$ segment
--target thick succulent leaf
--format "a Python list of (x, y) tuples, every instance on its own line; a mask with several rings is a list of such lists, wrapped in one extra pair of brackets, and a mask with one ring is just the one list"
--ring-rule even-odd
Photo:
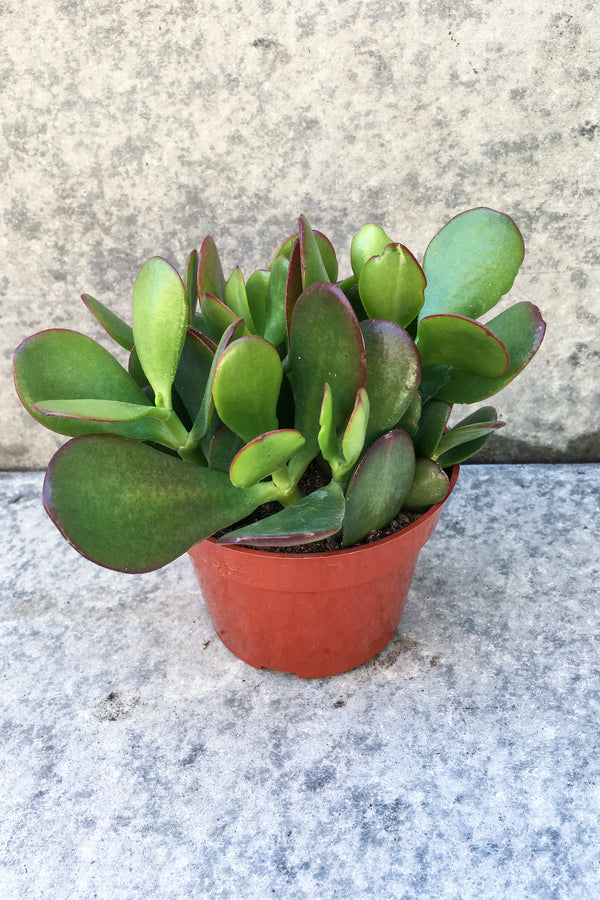
[(232, 483), (238, 487), (246, 488), (258, 483), (281, 468), (288, 460), (304, 443), (305, 439), (298, 431), (290, 429), (282, 429), (260, 435), (240, 449), (232, 461), (229, 472)]
[(367, 440), (371, 441), (393, 428), (406, 411), (419, 386), (421, 374), (421, 366), (419, 354), (413, 341), (405, 330), (394, 322), (377, 319), (370, 319), (360, 323), (365, 342), (367, 365), (367, 381), (366, 386), (370, 403), (370, 415)]
[(431, 398), (436, 396), (440, 391), (449, 381), (453, 371), (451, 367), (443, 365), (437, 365), (433, 366), (423, 366), (422, 370), (420, 386), (419, 388), (423, 404)]
[(171, 409), (171, 390), (184, 342), (189, 316), (185, 288), (178, 273), (167, 261), (155, 256), (143, 265), (136, 279), (133, 292), (133, 332), (135, 345), (141, 365), (155, 394), (155, 405)]
[(537, 307), (527, 302), (521, 302), (510, 307), (487, 323), (487, 327), (506, 345), (510, 356), (510, 365), (506, 372), (498, 378), (486, 378), (461, 371), (455, 368), (450, 368), (448, 382), (436, 392), (439, 398), (452, 403), (472, 403), (482, 401), (501, 390), (521, 372), (538, 350), (545, 333), (545, 324)]
[(305, 216), (301, 215), (299, 218), (299, 237), (302, 283), (304, 289), (313, 283), (328, 282), (328, 275), (316, 239), (308, 222)]
[(209, 234), (204, 240), (201, 246), (198, 263), (197, 288), (198, 297), (202, 298), (204, 294), (209, 293), (216, 297), (220, 300), (224, 300), (225, 284), (225, 280), (221, 263), (216, 245), (212, 237)]
[(369, 318), (361, 301), (358, 286), (355, 282), (354, 284), (350, 284), (346, 287), (339, 286), (343, 289), (345, 295), (349, 301), (357, 317), (361, 322)]
[[(212, 294), (206, 294), (201, 296), (201, 305), (202, 315), (206, 326), (211, 336), (215, 336), (218, 341), (225, 332), (234, 322), (240, 318), (237, 314), (224, 303)], [(248, 334), (249, 330), (244, 322), (244, 333)]]
[(175, 449), (184, 444), (187, 436), (183, 427), (174, 412), (152, 406), (127, 403), (119, 401), (96, 399), (78, 399), (74, 400), (49, 400), (41, 401), (34, 405), (34, 409), (46, 415), (80, 420), (85, 427), (81, 430), (88, 434), (108, 432), (141, 441), (153, 441)]
[(293, 474), (299, 474), (318, 451), (319, 418), (323, 397), (324, 384), (329, 383), (333, 398), (333, 427), (337, 428), (347, 421), (352, 411), (359, 388), (365, 386), (366, 370), (364, 342), (359, 322), (342, 291), (334, 285), (319, 283), (307, 288), (296, 303), (292, 317), (289, 356), (296, 411), (295, 427), (306, 437), (306, 443), (292, 463)]
[(118, 316), (99, 301), (87, 294), (82, 294), (81, 298), (90, 311), (105, 330), (114, 341), (126, 350), (131, 351), (134, 342), (132, 328)]
[(439, 464), (428, 458), (416, 458), (414, 480), (403, 505), (404, 509), (417, 512), (424, 511), (444, 499), (448, 491), (449, 481), (448, 477)]
[(268, 270), (257, 270), (251, 274), (246, 285), (247, 298), (250, 311), (255, 327), (255, 332), (261, 335), (264, 333), (267, 319), (266, 301), (270, 274)]
[(296, 241), (293, 246), (290, 258), (286, 284), (286, 317), (288, 340), (289, 341), (291, 322), (293, 311), (297, 301), (303, 291), (299, 241)]
[(219, 544), (249, 544), (257, 547), (282, 546), (294, 546), (321, 540), (333, 535), (340, 530), (344, 516), (344, 495), (341, 487), (333, 481), (328, 485), (312, 493), (277, 513), (252, 524), (228, 533), (219, 539)]
[[(336, 282), (338, 275), (338, 263), (334, 248), (329, 239), (320, 231), (312, 230), (323, 262), (327, 273), (327, 281)], [(292, 253), (293, 247), (300, 234), (296, 233), (283, 241), (276, 250), (269, 265), (269, 269), (272, 270), (274, 264), (277, 259), (284, 258), (289, 261)]]
[(433, 458), (437, 447), (446, 427), (449, 416), (452, 408), (451, 404), (433, 398), (423, 405), (418, 431), (414, 439), (415, 452), (418, 457)]
[(214, 352), (203, 338), (195, 330), (188, 328), (181, 357), (175, 377), (174, 386), (185, 407), (192, 421), (197, 417), (204, 397), (209, 378), (214, 357)]
[(114, 435), (94, 435), (77, 438), (60, 449), (50, 463), (44, 484), (44, 504), (51, 518), (69, 542), (82, 554), (100, 565), (125, 572), (144, 572), (159, 568), (178, 557), (196, 543), (248, 515), (261, 504), (273, 499), (273, 488), (265, 483), (246, 490), (233, 487), (227, 474), (187, 463), (143, 445)]
[(359, 278), (359, 293), (363, 305), (370, 318), (391, 320), (404, 328), (418, 315), (424, 301), (425, 277), (419, 264), (407, 248), (400, 244), (389, 243), (381, 254), (370, 258), (363, 266)]
[(276, 347), (283, 343), (286, 337), (286, 291), (289, 262), (285, 256), (280, 256), (272, 263), (265, 302), (266, 312), (266, 322), (263, 336)]
[(458, 423), (451, 429), (442, 435), (432, 458), (437, 460), (447, 452), (453, 448), (489, 434), (494, 431), (504, 426), (504, 422), (497, 420), (496, 410), (490, 406), (477, 410)]
[(353, 473), (346, 494), (346, 509), (343, 526), (343, 547), (349, 547), (363, 539), (371, 530), (381, 528), (390, 523), (402, 506), (413, 482), (415, 466), (415, 458), (413, 444), (407, 433), (394, 429), (377, 440), (364, 455)]
[(462, 371), (486, 377), (499, 377), (507, 371), (510, 363), (509, 353), (504, 343), (487, 327), (471, 319), (462, 316), (441, 314), (426, 317), (420, 321), (418, 330), (417, 343), (423, 366), (444, 365), (454, 366)]
[(404, 414), (395, 427), (402, 430), (406, 431), (413, 439), (417, 433), (422, 410), (422, 401), (420, 392), (417, 392), (410, 403)]
[(421, 318), (439, 313), (452, 313), (476, 319), (496, 304), (511, 288), (524, 256), (523, 239), (516, 225), (508, 216), (486, 208), (478, 208), (463, 213), (455, 217), (433, 238), (426, 251), (423, 263), (427, 284)]
[(185, 282), (186, 300), (189, 310), (189, 314), (188, 321), (190, 325), (194, 325), (194, 318), (196, 314), (198, 299), (198, 292), (197, 285), (199, 256), (198, 252), (195, 248), (189, 255), (186, 264), (186, 275)]
[(339, 461), (340, 455), (340, 449), (334, 421), (333, 399), (330, 386), (327, 382), (324, 386), (323, 398), (319, 416), (319, 431), (317, 437), (320, 450), (327, 463), (332, 467)]
[(209, 467), (218, 469), (218, 470), (229, 473), (231, 464), (237, 452), (244, 446), (244, 442), (233, 432), (222, 423), (219, 423), (215, 430), (210, 442), (208, 456)]
[(237, 267), (233, 272), (225, 285), (224, 292), (224, 304), (238, 317), (243, 319), (249, 332), (256, 333), (256, 327), (250, 309), (243, 274), (241, 268)]
[(243, 335), (245, 331), (245, 326), (242, 319), (236, 319), (224, 332), (215, 351), (201, 404), (193, 425), (190, 435), (190, 443), (197, 444), (209, 434), (214, 410), (213, 390), (214, 378), (217, 364), (221, 356), (232, 342)]
[[(16, 390), (23, 405), (36, 420), (51, 430), (61, 434), (73, 436), (87, 433), (90, 429), (80, 420), (56, 416), (48, 416), (34, 409), (34, 404), (48, 399), (59, 400), (107, 399), (148, 406), (152, 404), (132, 377), (105, 348), (87, 336), (68, 330), (57, 329), (42, 332), (26, 339), (16, 350), (14, 356), (14, 374)], [(111, 431), (111, 425), (98, 423), (94, 430), (101, 431)]]
[(381, 254), (384, 250), (386, 246), (392, 242), (381, 227), (372, 223), (363, 226), (358, 233), (354, 235), (351, 244), (351, 264), (355, 277), (359, 279), (361, 271), (365, 263), (372, 257)]
[(216, 365), (213, 382), (213, 399), (220, 419), (247, 443), (259, 435), (278, 428), (276, 413), (277, 402), (283, 374), (281, 361), (276, 349), (262, 337), (253, 335), (234, 341), (222, 354)]
[(448, 450), (437, 458), (437, 463), (443, 468), (447, 468), (458, 463), (461, 463), (478, 453), (487, 443), (494, 432), (490, 432), (472, 440), (461, 444)]
[(360, 388), (357, 394), (355, 404), (342, 438), (342, 454), (344, 461), (344, 466), (336, 474), (338, 480), (349, 471), (357, 461), (364, 447), (370, 413), (370, 403), (368, 393), (365, 388)]

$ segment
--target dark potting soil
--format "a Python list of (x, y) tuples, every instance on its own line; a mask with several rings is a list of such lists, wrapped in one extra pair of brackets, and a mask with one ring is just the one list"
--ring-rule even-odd
[[(294, 546), (276, 547), (265, 547), (261, 545), (259, 549), (270, 552), (281, 553), (297, 553), (301, 554), (330, 552), (342, 549), (341, 533), (328, 538), (314, 542)], [(419, 519), (423, 513), (401, 511), (390, 523), (382, 528), (373, 530), (355, 546), (362, 546), (388, 536), (406, 527)], [(330, 480), (330, 476), (321, 471), (317, 464), (313, 461), (303, 476), (299, 484), (299, 488), (302, 494), (306, 495), (328, 484)], [(229, 527), (218, 532), (213, 536), (217, 539), (223, 535), (238, 528), (255, 523), (275, 513), (281, 509), (281, 505), (275, 502), (262, 506), (249, 516)]]

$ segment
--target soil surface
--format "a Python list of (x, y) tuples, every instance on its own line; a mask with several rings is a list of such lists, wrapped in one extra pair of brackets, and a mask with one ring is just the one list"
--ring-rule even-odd
[[(330, 552), (342, 549), (341, 534), (337, 534), (329, 538), (301, 545), (280, 547), (266, 547), (261, 545), (259, 549), (269, 552), (280, 553), (296, 553), (301, 554)], [(373, 530), (355, 546), (361, 546), (373, 542), (390, 535), (406, 527), (419, 519), (423, 513), (401, 511), (390, 523), (382, 528)], [(311, 493), (329, 483), (330, 476), (322, 472), (314, 461), (306, 471), (299, 484), (299, 488), (303, 495)], [(271, 503), (263, 506), (244, 519), (227, 528), (215, 533), (216, 540), (223, 535), (240, 527), (252, 524), (275, 513), (281, 509), (280, 503)]]

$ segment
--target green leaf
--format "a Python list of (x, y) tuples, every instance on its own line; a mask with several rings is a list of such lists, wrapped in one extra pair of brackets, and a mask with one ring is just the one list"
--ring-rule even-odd
[(143, 265), (136, 279), (133, 292), (133, 333), (136, 350), (143, 369), (154, 391), (156, 405), (171, 409), (171, 389), (184, 343), (189, 314), (184, 285), (175, 269), (165, 260), (155, 256)]
[(236, 316), (243, 319), (249, 332), (256, 333), (256, 327), (251, 313), (247, 295), (246, 288), (241, 268), (237, 267), (233, 272), (225, 285), (224, 292), (224, 303)]
[(487, 378), (464, 372), (454, 368), (449, 370), (447, 383), (436, 393), (439, 398), (452, 403), (473, 403), (482, 401), (501, 390), (516, 377), (535, 355), (543, 339), (545, 331), (545, 324), (537, 307), (527, 302), (521, 302), (512, 306), (487, 323), (487, 327), (506, 345), (510, 358), (510, 365), (506, 372), (498, 378)]
[(259, 548), (273, 546), (295, 546), (322, 540), (335, 534), (340, 530), (344, 516), (344, 495), (340, 486), (333, 481), (325, 487), (317, 490), (277, 513), (252, 524), (228, 533), (217, 541), (221, 544), (250, 544)]
[(333, 468), (336, 462), (340, 462), (340, 449), (335, 426), (334, 424), (333, 399), (330, 385), (325, 382), (322, 403), (319, 416), (319, 431), (317, 437), (320, 450), (327, 463)]
[(449, 479), (439, 464), (428, 458), (417, 458), (415, 466), (415, 471), (413, 483), (403, 505), (404, 509), (417, 512), (422, 512), (444, 499), (448, 491)]
[(233, 487), (226, 473), (193, 465), (138, 443), (112, 435), (95, 435), (77, 438), (60, 449), (50, 463), (44, 484), (44, 504), (51, 518), (70, 543), (82, 554), (100, 565), (121, 571), (134, 573), (150, 571), (165, 565), (214, 532), (244, 518), (259, 506), (273, 498), (273, 488), (265, 483), (246, 490)]
[[(14, 356), (14, 374), (16, 390), (23, 405), (36, 420), (54, 432), (71, 436), (84, 434), (91, 430), (88, 423), (72, 418), (46, 415), (33, 408), (35, 404), (48, 399), (59, 400), (82, 400), (93, 398), (104, 400), (116, 400), (150, 407), (151, 403), (136, 382), (107, 350), (89, 337), (69, 330), (56, 329), (42, 332), (27, 338), (16, 350)], [(97, 423), (92, 430), (99, 431), (112, 431), (108, 423)]]
[(206, 391), (214, 358), (214, 352), (210, 347), (194, 329), (188, 328), (181, 357), (175, 377), (174, 386), (185, 407), (192, 421), (197, 417)]
[(351, 245), (351, 264), (355, 277), (359, 279), (361, 271), (365, 263), (372, 257), (381, 254), (387, 245), (393, 243), (381, 227), (375, 224), (370, 223), (363, 226), (358, 233), (354, 235)]
[[(335, 282), (338, 276), (338, 263), (335, 251), (329, 239), (319, 231), (312, 230), (324, 265), (327, 273), (326, 281)], [(283, 241), (276, 250), (269, 265), (269, 269), (272, 270), (274, 264), (277, 259), (286, 258), (289, 262), (294, 245), (300, 234), (296, 233)]]
[(88, 294), (82, 294), (81, 298), (90, 311), (114, 341), (129, 352), (133, 346), (133, 329), (124, 321), (100, 302)]
[(448, 451), (462, 444), (469, 443), (474, 440), (488, 435), (492, 432), (504, 426), (505, 423), (496, 419), (496, 410), (490, 406), (477, 410), (458, 423), (451, 429), (442, 435), (432, 458), (436, 460), (440, 458)]
[(266, 322), (263, 336), (276, 347), (285, 342), (286, 334), (286, 289), (289, 265), (288, 261), (284, 256), (280, 256), (272, 263), (265, 303), (266, 309)]
[(198, 265), (197, 288), (198, 297), (202, 298), (204, 294), (209, 293), (222, 301), (224, 300), (225, 280), (221, 263), (216, 244), (209, 234), (204, 240), (200, 249)]
[(360, 388), (356, 397), (355, 405), (342, 438), (342, 455), (344, 462), (344, 466), (340, 467), (335, 474), (338, 481), (350, 471), (359, 458), (365, 443), (370, 412), (370, 403), (368, 393), (365, 388)]
[(85, 399), (65, 400), (42, 400), (34, 405), (34, 409), (46, 415), (69, 418), (85, 422), (85, 433), (98, 433), (97, 425), (110, 423), (110, 427), (101, 427), (103, 432), (107, 431), (137, 440), (157, 442), (176, 450), (186, 441), (187, 433), (174, 412), (152, 406), (134, 404), (117, 401), (98, 399)]
[(186, 264), (186, 277), (185, 282), (186, 300), (189, 310), (189, 316), (188, 321), (190, 325), (194, 325), (194, 319), (196, 312), (198, 300), (197, 280), (198, 276), (198, 265), (199, 257), (198, 252), (195, 248), (189, 255)]
[(478, 453), (487, 443), (494, 432), (490, 432), (472, 440), (461, 444), (447, 451), (437, 458), (437, 463), (443, 468), (447, 468), (458, 463), (461, 463)]
[(511, 288), (524, 256), (523, 239), (516, 225), (508, 216), (486, 208), (479, 208), (462, 213), (451, 220), (431, 241), (425, 254), (423, 268), (427, 281), (424, 306), (421, 311), (421, 318), (438, 313), (452, 313), (476, 319), (496, 304)]
[(228, 473), (232, 462), (236, 454), (244, 445), (243, 441), (233, 432), (222, 423), (219, 423), (211, 439), (210, 443), (208, 456), (209, 466)]
[(282, 429), (260, 435), (248, 443), (238, 451), (231, 464), (229, 472), (230, 478), (233, 484), (238, 487), (246, 488), (258, 483), (281, 468), (296, 451), (304, 444), (305, 440), (298, 431), (290, 429)]
[(328, 282), (328, 276), (316, 239), (308, 222), (305, 216), (301, 215), (299, 218), (299, 238), (302, 281), (304, 290), (313, 283)]
[(296, 241), (293, 247), (290, 259), (286, 284), (286, 317), (288, 340), (288, 344), (292, 317), (294, 308), (298, 299), (301, 295), (303, 291), (299, 241)]
[(435, 399), (431, 399), (423, 405), (418, 431), (414, 439), (415, 452), (418, 457), (432, 458), (443, 434), (452, 408), (451, 404)]
[(367, 260), (361, 270), (359, 280), (359, 292), (362, 303), (368, 315), (372, 318), (391, 320), (404, 328), (418, 315), (424, 301), (425, 277), (421, 268), (417, 261), (407, 248), (400, 244), (389, 243), (382, 253)]
[[(202, 316), (211, 336), (215, 336), (218, 341), (228, 328), (239, 318), (233, 310), (229, 308), (226, 304), (210, 293), (202, 295), (201, 302), (201, 308)], [(244, 322), (244, 333), (250, 333)]]
[(419, 354), (413, 341), (405, 330), (395, 323), (390, 321), (371, 319), (360, 323), (365, 342), (367, 365), (367, 381), (366, 386), (370, 403), (370, 416), (367, 435), (368, 442), (392, 429), (401, 418), (407, 409), (418, 388), (421, 374), (421, 367)]
[(413, 439), (417, 433), (422, 410), (422, 403), (421, 394), (417, 391), (410, 403), (404, 414), (395, 427), (398, 429), (406, 431)]
[(266, 309), (266, 300), (270, 274), (268, 270), (257, 270), (249, 277), (246, 287), (248, 303), (255, 326), (256, 333), (263, 335), (266, 325), (267, 316)]
[(436, 396), (439, 392), (449, 381), (453, 370), (449, 367), (444, 365), (437, 365), (433, 366), (422, 366), (421, 380), (419, 389), (423, 403)]
[(412, 441), (404, 431), (392, 430), (377, 440), (364, 455), (353, 473), (346, 494), (346, 509), (343, 526), (343, 547), (352, 546), (364, 538), (370, 531), (383, 527), (392, 521), (402, 507), (413, 481), (415, 466), (415, 459)]
[(223, 352), (216, 366), (213, 382), (213, 399), (220, 419), (247, 443), (259, 435), (278, 428), (276, 409), (283, 373), (281, 362), (276, 349), (260, 336), (252, 335), (236, 340)]
[(455, 315), (432, 315), (421, 320), (419, 324), (417, 343), (423, 366), (428, 366), (442, 364), (456, 367), (463, 371), (486, 377), (499, 377), (507, 371), (510, 361), (508, 351), (504, 343), (487, 327), (471, 319)]
[(333, 399), (333, 427), (337, 428), (348, 420), (359, 388), (365, 386), (366, 370), (364, 342), (358, 320), (340, 288), (330, 284), (314, 284), (307, 288), (296, 302), (291, 322), (289, 359), (296, 411), (295, 427), (306, 437), (306, 443), (291, 463), (293, 475), (300, 475), (308, 463), (318, 452), (319, 419), (323, 397), (324, 384), (328, 383), (331, 387)]

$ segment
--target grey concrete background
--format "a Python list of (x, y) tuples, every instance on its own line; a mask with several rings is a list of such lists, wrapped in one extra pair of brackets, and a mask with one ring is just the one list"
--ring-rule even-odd
[(291, 8), (266, 0), (76, 2), (72, 0), (0, 3), (0, 169), (2, 176), (0, 227), (2, 314), (0, 466), (7, 468), (43, 467), (60, 440), (33, 423), (14, 398), (10, 369), (12, 351), (25, 335), (50, 326), (67, 326), (100, 336), (78, 297), (85, 290), (127, 316), (134, 277), (143, 261), (157, 252), (182, 265), (189, 250), (212, 232), (230, 269), (240, 262), (247, 274), (262, 264), (301, 211), (332, 239), (346, 262), (350, 236), (365, 222), (374, 219), (421, 257), (429, 239), (455, 212), (485, 204), (513, 215), (528, 245), (525, 264), (511, 296), (540, 304), (549, 323), (546, 343), (529, 371), (498, 400), (498, 411), (510, 424), (490, 445), (486, 460), (595, 460), (600, 443), (598, 182), (600, 37), (596, 4), (588, 0), (545, 2), (538, 0), (373, 0), (308, 0)]

